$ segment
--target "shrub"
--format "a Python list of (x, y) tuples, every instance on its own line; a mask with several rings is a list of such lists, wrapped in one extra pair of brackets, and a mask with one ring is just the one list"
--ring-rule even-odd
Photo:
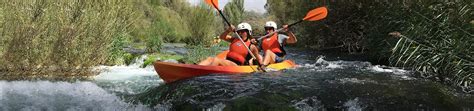
[(146, 46), (147, 52), (149, 52), (151, 53), (160, 51), (162, 43), (163, 43), (162, 36), (158, 31), (155, 30), (161, 30), (158, 28), (162, 28), (159, 26), (165, 26), (165, 24), (164, 22), (156, 21), (149, 30), (148, 33), (149, 31), (148, 37), (147, 35)]
[(237, 24), (242, 22), (245, 17), (245, 10), (243, 6), (244, 0), (231, 0), (230, 2), (226, 4), (223, 11), (226, 16), (231, 24)]
[(209, 7), (204, 4), (200, 4), (202, 5), (193, 8), (188, 15), (187, 20), (190, 23), (188, 24), (189, 30), (191, 35), (185, 39), (185, 43), (192, 45), (208, 45), (212, 42), (213, 37), (217, 35), (216, 32), (216, 26), (217, 28), (215, 10)]
[(188, 27), (188, 22), (184, 20), (178, 12), (168, 9), (170, 8), (162, 7), (157, 8), (159, 16), (157, 18), (156, 22), (161, 22), (155, 31), (157, 31), (163, 38), (164, 42), (181, 42), (183, 41), (185, 37), (189, 37), (190, 35)]
[(89, 0), (83, 1), (60, 1), (52, 0), (30, 1), (21, 1), (8, 0), (4, 1), (0, 1), (3, 15), (1, 23), (0, 34), (2, 39), (6, 40), (5, 51), (3, 51), (2, 60), (3, 62), (0, 69), (7, 70), (11, 73), (13, 73), (19, 77), (27, 77), (37, 75), (47, 77), (58, 77), (64, 75), (74, 75), (87, 76), (93, 73), (91, 67), (96, 65), (105, 63), (109, 55), (110, 48), (113, 48), (112, 41), (119, 33), (127, 33), (130, 25), (136, 17), (132, 3), (129, 1), (93, 1)]

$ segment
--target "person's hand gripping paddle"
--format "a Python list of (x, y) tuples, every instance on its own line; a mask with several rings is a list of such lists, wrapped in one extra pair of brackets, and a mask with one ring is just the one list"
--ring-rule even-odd
[[(317, 21), (323, 19), (327, 16), (328, 12), (326, 7), (322, 6), (324, 7), (320, 7), (313, 9), (307, 13), (305, 17), (302, 19), (298, 21), (287, 26), (288, 28), (292, 26), (302, 22), (305, 21)], [(272, 34), (280, 32), (284, 30), (284, 28), (281, 28), (273, 32), (260, 37), (261, 38), (258, 38), (259, 41), (264, 38), (271, 36)]]
[[(230, 28), (231, 26), (231, 24), (230, 23), (219, 8), (218, 7), (218, 0), (205, 0), (205, 2), (213, 7), (217, 10), (218, 10), (218, 11), (221, 16), (225, 21)], [(266, 72), (265, 69), (263, 69), (261, 64), (260, 61), (258, 61), (257, 57), (252, 53), (249, 47), (245, 46), (250, 55), (252, 56), (254, 60), (257, 60), (258, 69), (264, 71), (262, 72)], [(245, 44), (245, 43), (241, 37), (239, 37), (241, 36), (237, 34), (239, 40), (244, 44)], [(238, 33), (235, 31), (234, 29), (234, 33)]]

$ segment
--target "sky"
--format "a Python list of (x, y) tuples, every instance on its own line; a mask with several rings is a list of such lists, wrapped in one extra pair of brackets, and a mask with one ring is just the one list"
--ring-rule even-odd
[[(260, 13), (264, 13), (266, 10), (264, 9), (264, 5), (265, 5), (267, 0), (244, 0), (244, 6), (245, 10), (250, 11), (250, 10), (255, 11)], [(223, 7), (231, 0), (219, 0), (219, 8), (222, 9), (223, 9)], [(194, 5), (200, 4), (198, 3), (200, 2), (204, 2), (204, 0), (186, 0), (189, 2)]]

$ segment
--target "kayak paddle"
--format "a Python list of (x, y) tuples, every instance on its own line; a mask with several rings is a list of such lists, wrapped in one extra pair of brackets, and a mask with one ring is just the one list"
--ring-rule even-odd
[[(290, 27), (297, 24), (302, 22), (305, 21), (315, 21), (323, 19), (326, 17), (328, 12), (327, 13), (327, 8), (323, 6), (324, 7), (320, 7), (313, 9), (307, 13), (305, 17), (302, 19), (296, 22), (289, 25), (287, 26)], [(281, 28), (273, 32), (260, 37), (260, 38), (257, 39), (260, 40), (273, 34), (279, 32), (280, 32), (285, 28)]]
[[(218, 11), (221, 16), (225, 21), (230, 28), (231, 26), (231, 24), (230, 23), (219, 8), (218, 7), (218, 0), (205, 0), (205, 2), (213, 7), (217, 10), (218, 10)], [(254, 55), (250, 49), (250, 48), (245, 45), (244, 45), (251, 56), (256, 60), (258, 61), (256, 62), (259, 68), (258, 69), (262, 70), (263, 72), (267, 72), (260, 66), (262, 66), (255, 55)], [(241, 35), (236, 34), (239, 40), (244, 44), (246, 43), (243, 40), (240, 36)], [(235, 31), (234, 29), (234, 33), (238, 33)]]

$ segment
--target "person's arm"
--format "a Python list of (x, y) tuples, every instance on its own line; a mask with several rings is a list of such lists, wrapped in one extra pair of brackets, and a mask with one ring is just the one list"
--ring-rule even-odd
[(294, 33), (288, 30), (288, 25), (283, 25), (284, 30), (287, 34), (289, 37), (288, 39), (284, 40), (284, 43), (287, 44), (293, 44), (297, 42), (296, 35), (295, 37)]
[(259, 50), (258, 49), (255, 45), (251, 45), (250, 48), (253, 55), (254, 53), (254, 55), (259, 63), (262, 64), (263, 60), (262, 56), (259, 56)]
[(255, 45), (258, 50), (261, 50), (261, 48), (259, 43), (260, 41), (256, 39), (252, 38), (251, 41), (252, 44)]
[(220, 35), (219, 38), (228, 42), (232, 42), (232, 38), (233, 40), (232, 36), (229, 35), (229, 33), (234, 32), (234, 26), (231, 25), (231, 26)]

